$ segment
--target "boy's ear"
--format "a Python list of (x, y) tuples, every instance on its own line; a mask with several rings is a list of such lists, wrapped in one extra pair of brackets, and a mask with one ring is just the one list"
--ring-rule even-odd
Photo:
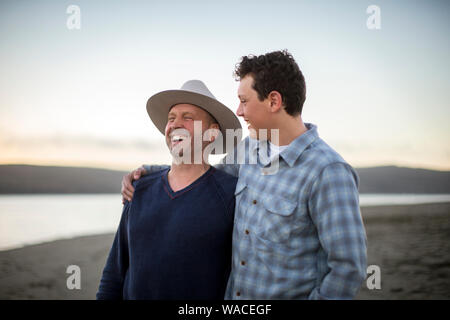
[(269, 103), (269, 107), (271, 112), (278, 112), (282, 106), (282, 98), (281, 94), (277, 91), (271, 91), (268, 96)]

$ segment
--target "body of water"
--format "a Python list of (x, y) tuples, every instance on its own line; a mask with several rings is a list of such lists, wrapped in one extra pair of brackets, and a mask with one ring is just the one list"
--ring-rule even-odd
[(0, 195), (0, 250), (8, 249), (65, 238), (71, 238), (79, 236), (111, 232), (116, 230), (120, 221), (122, 210), (121, 196), (117, 194), (67, 195)]
[(429, 203), (435, 203), (450, 202), (450, 194), (360, 194), (360, 205), (363, 206), (395, 205), (422, 204)]
[[(67, 195), (40, 195), (0, 195), (0, 250), (5, 250), (65, 238), (111, 232), (115, 232), (118, 226), (122, 211), (121, 196), (117, 194)], [(450, 195), (423, 195), (401, 194), (361, 194), (360, 199), (361, 206), (415, 204), (423, 203), (450, 202)]]

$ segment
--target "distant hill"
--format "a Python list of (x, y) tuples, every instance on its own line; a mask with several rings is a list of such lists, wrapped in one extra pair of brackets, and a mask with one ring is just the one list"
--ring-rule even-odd
[(102, 169), (74, 167), (41, 166), (23, 165), (0, 165), (0, 194), (31, 193), (119, 193), (121, 188), (121, 181), (123, 176), (126, 172)]
[[(103, 169), (74, 167), (33, 166), (29, 165), (0, 165), (0, 194), (62, 193), (120, 193), (122, 176), (127, 172)], [(360, 179), (359, 193), (433, 193), (450, 194), (450, 172), (407, 168), (391, 166), (383, 167), (357, 168)]]
[(360, 185), (359, 189), (360, 193), (433, 193), (450, 194), (450, 171), (437, 171), (422, 169), (416, 169), (392, 166), (382, 166), (384, 167), (361, 168), (355, 168), (360, 178)]

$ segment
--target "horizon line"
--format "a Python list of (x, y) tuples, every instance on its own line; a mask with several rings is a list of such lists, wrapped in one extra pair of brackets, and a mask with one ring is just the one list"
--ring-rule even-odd
[[(121, 172), (130, 172), (130, 170), (122, 169), (112, 166), (105, 166), (101, 167), (93, 165), (81, 165), (83, 164), (77, 165), (48, 164), (26, 163), (0, 163), (0, 167), (3, 166), (21, 166), (46, 167), (69, 168), (77, 168), (90, 169), (105, 170)], [(450, 169), (448, 170), (429, 167), (421, 167), (393, 164), (377, 164), (379, 165), (361, 166), (351, 166), (355, 169), (366, 169), (377, 168), (390, 167), (403, 168), (415, 170), (423, 170), (443, 172), (450, 172)], [(171, 166), (167, 163), (154, 163), (148, 165), (166, 165)], [(139, 167), (137, 166), (133, 170)], [(215, 164), (210, 164), (213, 166)]]

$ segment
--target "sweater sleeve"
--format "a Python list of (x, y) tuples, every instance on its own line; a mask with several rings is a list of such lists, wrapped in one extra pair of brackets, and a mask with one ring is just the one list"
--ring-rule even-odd
[(114, 241), (105, 266), (103, 272), (96, 298), (99, 300), (119, 300), (123, 299), (123, 287), (126, 274), (128, 270), (129, 262), (127, 228), (128, 230), (128, 214), (130, 209), (131, 203), (127, 201), (124, 206), (119, 226), (115, 236)]

